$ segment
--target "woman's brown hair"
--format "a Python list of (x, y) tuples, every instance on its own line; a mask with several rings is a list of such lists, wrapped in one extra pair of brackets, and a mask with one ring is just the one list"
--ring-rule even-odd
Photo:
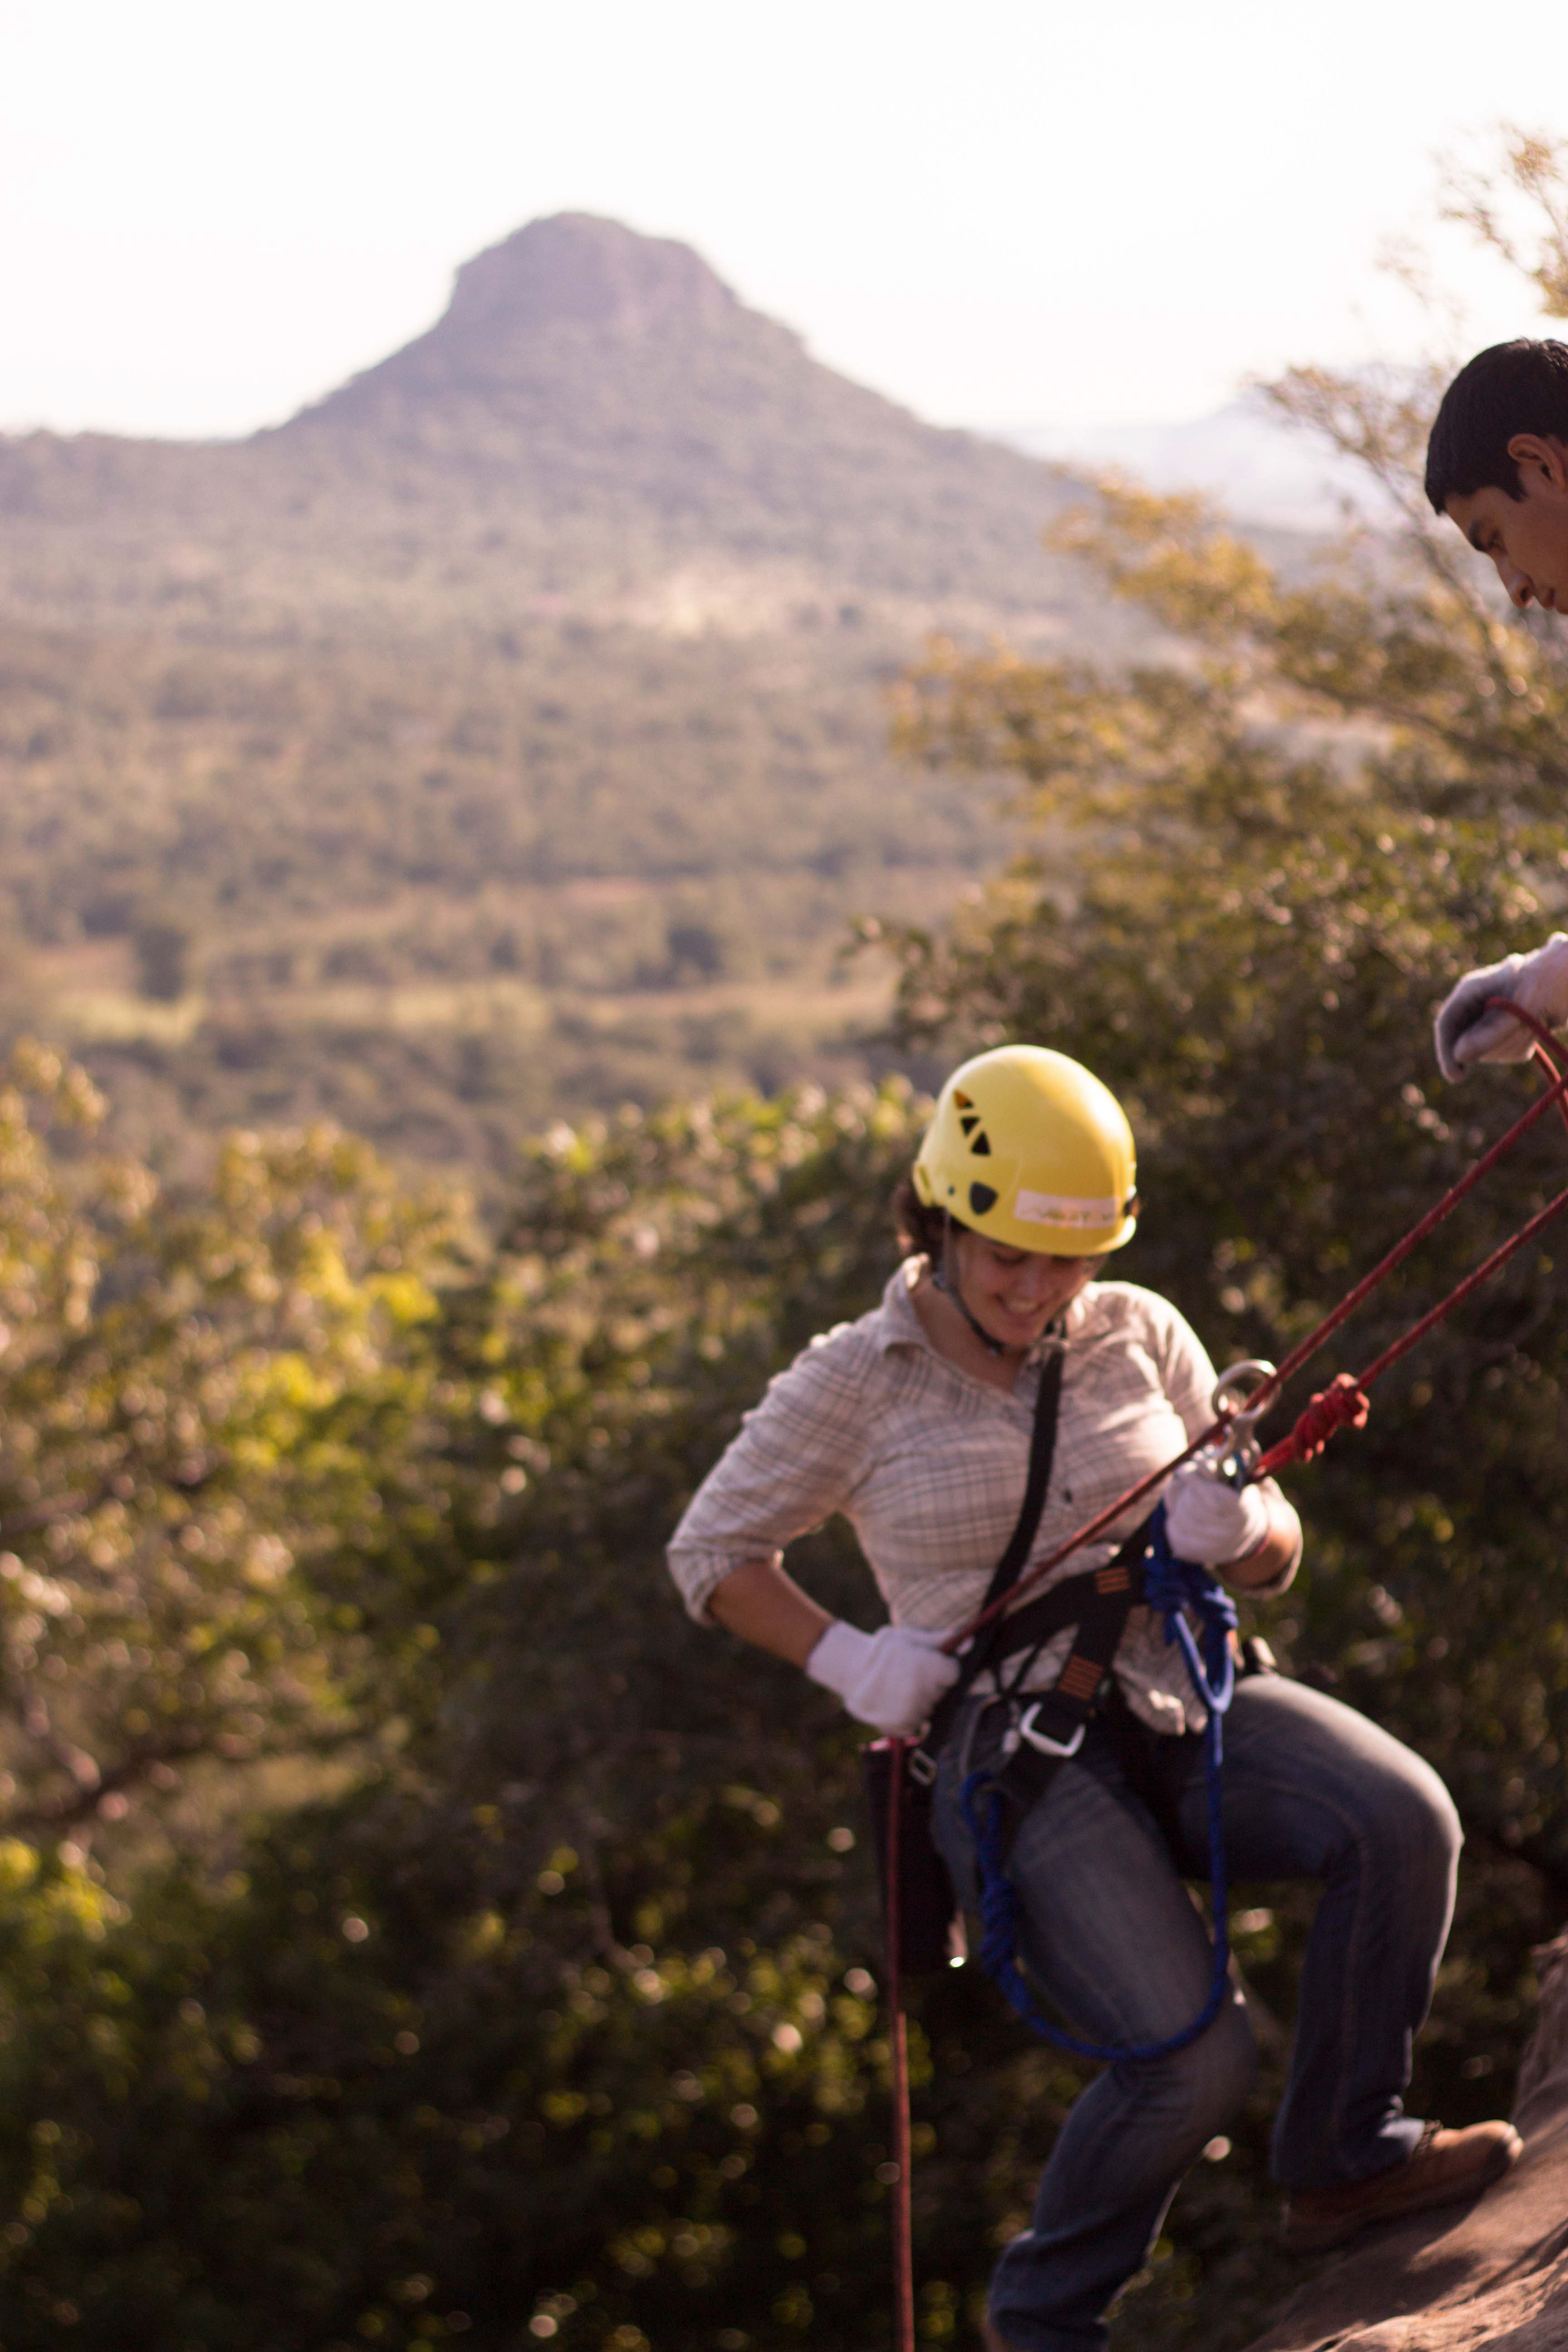
[(937, 1266), (941, 1264), (947, 1222), (946, 1213), (921, 1202), (909, 1175), (904, 1176), (895, 1187), (890, 1204), (900, 1257), (906, 1258), (923, 1254)]

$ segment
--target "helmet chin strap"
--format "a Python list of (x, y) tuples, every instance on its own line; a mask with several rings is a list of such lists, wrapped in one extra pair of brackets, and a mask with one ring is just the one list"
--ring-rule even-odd
[(932, 1286), (951, 1299), (981, 1343), (991, 1355), (998, 1357), (1005, 1352), (1005, 1343), (997, 1339), (984, 1328), (963, 1298), (956, 1276), (953, 1219), (947, 1214), (944, 1224), (942, 1264), (931, 1272)]

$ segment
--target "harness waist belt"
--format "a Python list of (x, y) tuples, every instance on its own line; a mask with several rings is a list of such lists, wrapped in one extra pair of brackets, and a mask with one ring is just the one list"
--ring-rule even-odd
[[(975, 1643), (958, 1679), (936, 1708), (922, 1740), (910, 1752), (909, 1768), (916, 1780), (928, 1783), (934, 1777), (937, 1759), (962, 1706), (979, 1677), (1023, 1653), (1037, 1653), (1052, 1637), (1072, 1626), (1077, 1629), (1071, 1649), (1053, 1688), (1042, 1694), (1031, 1709), (1033, 1735), (1064, 1749), (1094, 1713), (1097, 1697), (1118, 1649), (1131, 1609), (1144, 1600), (1143, 1561), (1149, 1540), (1146, 1521), (1101, 1568), (1069, 1578), (996, 1622)], [(1030, 1656), (1013, 1678), (1014, 1689), (1029, 1672)]]
[(1120, 1554), (1100, 1570), (1073, 1576), (1001, 1620), (997, 1627), (998, 1641), (981, 1671), (994, 1669), (1024, 1649), (1042, 1646), (1058, 1633), (1095, 1616), (1110, 1613), (1102, 1605), (1110, 1601), (1114, 1613), (1123, 1621), (1143, 1600), (1142, 1559), (1128, 1562)]

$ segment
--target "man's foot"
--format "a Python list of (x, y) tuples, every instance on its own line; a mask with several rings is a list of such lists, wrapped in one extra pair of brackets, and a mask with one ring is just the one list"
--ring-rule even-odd
[(1284, 2239), (1289, 2251), (1306, 2253), (1323, 2251), (1342, 2243), (1372, 2225), (1475, 2197), (1502, 2176), (1519, 2157), (1522, 2143), (1511, 2124), (1491, 2121), (1454, 2131), (1428, 2122), (1415, 2149), (1407, 2160), (1357, 2184), (1293, 2192), (1286, 2207)]

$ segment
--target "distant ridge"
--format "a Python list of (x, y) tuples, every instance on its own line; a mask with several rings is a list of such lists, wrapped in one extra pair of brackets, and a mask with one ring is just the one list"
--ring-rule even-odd
[(627, 559), (639, 569), (700, 551), (806, 564), (842, 582), (1015, 608), (1063, 585), (1039, 551), (1039, 530), (1064, 495), (1047, 465), (971, 435), (938, 428), (815, 361), (794, 331), (746, 307), (691, 247), (586, 214), (537, 219), (460, 268), (448, 310), (426, 332), (279, 426), (233, 444), (170, 444), (42, 434), (0, 441), (0, 513), (106, 524), (134, 512), (176, 520), (185, 537), (217, 527), (228, 540), (328, 531), (333, 548), (416, 525), (422, 541), (450, 528), (468, 541), (477, 514), (496, 529), (521, 526), (537, 559), (549, 539), (556, 563)]
[(1213, 499), (1244, 523), (1280, 531), (1317, 533), (1338, 530), (1347, 509), (1373, 523), (1392, 523), (1394, 511), (1365, 469), (1289, 423), (1257, 392), (1246, 394), (1215, 412), (1192, 420), (1152, 424), (1019, 428), (995, 436), (1008, 445), (1066, 466), (1120, 468), (1159, 492), (1196, 490)]
[(981, 592), (986, 571), (1027, 564), (1039, 583), (1039, 524), (1060, 499), (1047, 467), (966, 434), (942, 430), (819, 363), (792, 330), (746, 307), (690, 247), (591, 215), (572, 213), (533, 222), (462, 267), (447, 312), (427, 332), (266, 437), (285, 449), (326, 442), (352, 471), (399, 467), (405, 489), (462, 481), (555, 515), (640, 514), (681, 542), (820, 561), (903, 587)]

